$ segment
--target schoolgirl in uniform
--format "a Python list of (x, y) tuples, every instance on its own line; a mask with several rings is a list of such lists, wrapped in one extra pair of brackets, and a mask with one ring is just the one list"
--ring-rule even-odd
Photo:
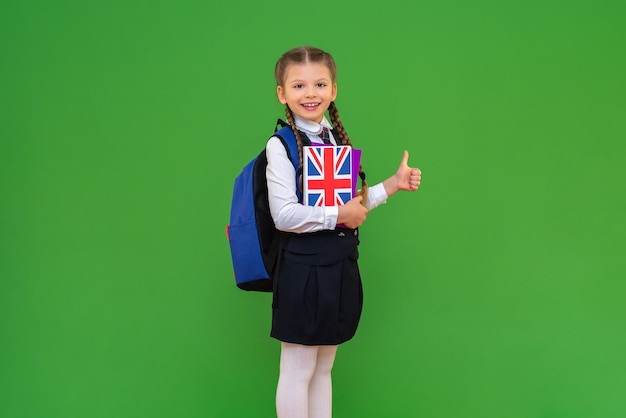
[[(338, 207), (313, 207), (302, 205), (297, 199), (296, 188), (302, 188), (301, 176), (296, 181), (296, 173), (283, 145), (277, 137), (272, 137), (267, 144), (267, 177), (270, 211), (277, 229), (283, 232), (281, 254), (275, 279), (271, 336), (281, 341), (280, 373), (276, 397), (278, 418), (329, 418), (332, 414), (332, 395), (331, 372), (338, 345), (352, 338), (356, 331), (361, 313), (363, 296), (361, 280), (357, 263), (359, 238), (358, 228), (365, 220), (368, 211), (385, 202), (388, 197), (401, 190), (414, 191), (420, 186), (421, 170), (407, 166), (408, 154), (405, 150), (398, 172), (383, 182), (368, 188), (364, 174), (360, 168), (362, 187), (358, 195), (346, 204)], [(275, 68), (278, 100), (286, 106), (286, 117), (297, 139), (300, 157), (300, 174), (302, 166), (302, 146), (315, 142), (329, 142), (335, 145), (351, 145), (334, 103), (337, 93), (335, 61), (330, 54), (314, 47), (299, 47), (286, 52), (278, 61)], [(328, 111), (332, 125), (324, 115)]]

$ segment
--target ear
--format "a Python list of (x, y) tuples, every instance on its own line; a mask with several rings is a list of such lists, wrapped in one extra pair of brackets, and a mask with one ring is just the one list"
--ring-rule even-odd
[(285, 91), (283, 87), (279, 85), (278, 87), (277, 85), (277, 95), (278, 99), (282, 104), (286, 104), (287, 102), (285, 95)]
[(332, 92), (332, 97), (331, 101), (334, 101), (337, 95), (337, 84), (335, 83), (333, 83)]

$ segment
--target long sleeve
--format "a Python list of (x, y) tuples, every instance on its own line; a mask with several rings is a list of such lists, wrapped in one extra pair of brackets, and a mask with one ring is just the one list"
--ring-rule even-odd
[(376, 207), (387, 202), (385, 201), (388, 197), (382, 182), (368, 188), (368, 204), (367, 206), (368, 210), (374, 209)]

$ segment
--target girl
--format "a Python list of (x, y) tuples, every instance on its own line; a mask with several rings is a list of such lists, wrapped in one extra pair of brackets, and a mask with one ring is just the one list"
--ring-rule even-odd
[[(304, 206), (298, 200), (295, 188), (302, 188), (302, 179), (296, 180), (295, 170), (279, 138), (271, 137), (267, 145), (267, 177), (270, 211), (277, 229), (282, 231), (281, 253), (275, 280), (271, 336), (281, 341), (280, 372), (276, 397), (278, 418), (327, 418), (332, 416), (331, 371), (338, 345), (352, 338), (356, 332), (362, 308), (362, 286), (357, 262), (359, 241), (357, 228), (365, 221), (367, 211), (383, 203), (398, 190), (415, 191), (420, 186), (421, 170), (407, 166), (408, 154), (405, 150), (398, 172), (381, 183), (368, 188), (364, 173), (359, 169), (363, 187), (357, 196), (343, 206), (319, 207)], [(286, 106), (286, 117), (297, 139), (302, 172), (302, 146), (325, 139), (335, 145), (352, 145), (334, 103), (337, 93), (335, 62), (330, 54), (314, 47), (299, 47), (286, 52), (278, 61), (275, 68), (278, 100)], [(328, 110), (332, 125), (324, 116)]]

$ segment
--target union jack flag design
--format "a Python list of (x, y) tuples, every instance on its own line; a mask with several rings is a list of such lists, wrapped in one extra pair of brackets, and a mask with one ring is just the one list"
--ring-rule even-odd
[(348, 202), (354, 196), (353, 179), (352, 148), (348, 146), (309, 146), (303, 148), (303, 204), (310, 206), (339, 206)]

